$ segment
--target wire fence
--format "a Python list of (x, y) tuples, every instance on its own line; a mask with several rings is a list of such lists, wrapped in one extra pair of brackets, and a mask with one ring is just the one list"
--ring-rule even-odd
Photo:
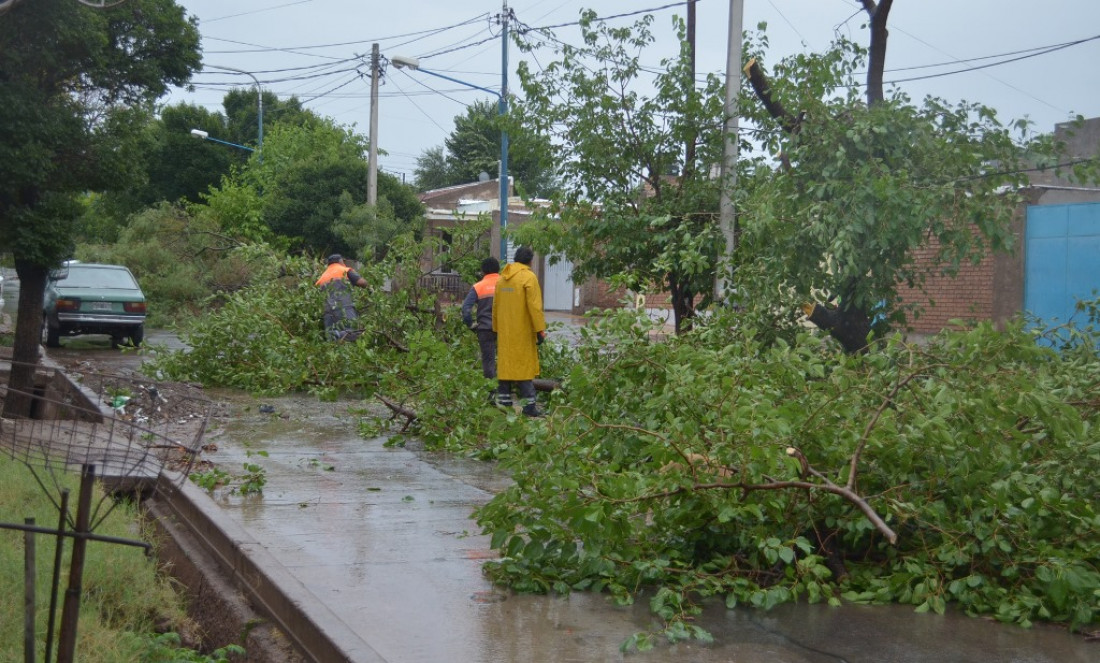
[(74, 381), (57, 369), (41, 368), (36, 371), (34, 392), (22, 392), (0, 384), (0, 410), (8, 398), (23, 396), (31, 400), (31, 418), (8, 419), (0, 417), (0, 452), (35, 469), (43, 468), (52, 472), (80, 472), (83, 466), (94, 465), (98, 476), (106, 480), (154, 481), (166, 468), (178, 473), (177, 480), (184, 481), (201, 453), (204, 436), (213, 412), (213, 402), (206, 398), (185, 393), (178, 389), (168, 391), (158, 382), (137, 377), (84, 372), (76, 374)]

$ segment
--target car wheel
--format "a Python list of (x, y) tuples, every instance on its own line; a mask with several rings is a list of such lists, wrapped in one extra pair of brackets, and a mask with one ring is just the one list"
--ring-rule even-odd
[(52, 348), (56, 348), (60, 347), (60, 336), (59, 329), (52, 327), (49, 323), (47, 316), (43, 316), (42, 331), (42, 341), (46, 347)]
[(138, 325), (132, 328), (129, 334), (130, 343), (135, 347), (140, 347), (144, 339), (144, 324)]

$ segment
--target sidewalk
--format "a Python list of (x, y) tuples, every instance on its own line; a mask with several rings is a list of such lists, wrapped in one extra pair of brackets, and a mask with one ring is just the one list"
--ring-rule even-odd
[[(509, 483), (491, 464), (408, 448), (386, 448), (384, 438), (364, 439), (357, 434), (351, 403), (323, 403), (304, 397), (237, 403), (234, 416), (223, 424), (214, 461), (232, 471), (248, 462), (263, 466), (266, 480), (262, 495), (242, 496), (219, 492), (212, 497), (189, 485), (193, 500), (218, 513), (226, 529), (238, 528), (240, 540), (232, 565), (241, 578), (280, 592), (266, 602), (290, 601), (325, 641), (312, 660), (366, 663), (543, 663), (641, 661), (648, 663), (814, 663), (841, 660), (857, 663), (948, 661), (955, 663), (1084, 663), (1095, 660), (1096, 647), (1062, 631), (1040, 628), (1026, 630), (959, 615), (918, 615), (908, 606), (860, 606), (786, 605), (769, 612), (726, 608), (717, 601), (696, 622), (714, 634), (715, 643), (659, 644), (654, 651), (624, 655), (618, 648), (631, 634), (658, 628), (644, 597), (631, 607), (614, 607), (604, 595), (577, 593), (566, 597), (517, 595), (491, 584), (480, 569), (495, 554), (469, 514)], [(260, 414), (258, 404), (272, 405), (274, 413)]]

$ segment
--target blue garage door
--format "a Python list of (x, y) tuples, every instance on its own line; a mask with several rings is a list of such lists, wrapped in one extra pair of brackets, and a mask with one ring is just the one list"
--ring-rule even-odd
[(1072, 320), (1080, 325), (1087, 321), (1075, 312), (1076, 301), (1097, 298), (1095, 291), (1100, 290), (1100, 203), (1031, 206), (1027, 209), (1024, 306), (1027, 311), (1040, 318), (1048, 325), (1057, 325)]

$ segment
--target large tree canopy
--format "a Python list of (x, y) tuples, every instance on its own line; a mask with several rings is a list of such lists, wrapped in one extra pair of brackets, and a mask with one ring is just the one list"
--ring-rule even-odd
[[(199, 65), (199, 33), (193, 21), (186, 20), (182, 8), (171, 0), (135, 0), (99, 10), (64, 0), (39, 0), (14, 4), (0, 22), (0, 244), (13, 251), (21, 288), (14, 356), (19, 368), (11, 373), (11, 387), (26, 390), (33, 373), (21, 365), (36, 363), (42, 296), (48, 269), (70, 254), (74, 226), (80, 210), (73, 197), (81, 192), (126, 186), (139, 163), (137, 137), (153, 101), (171, 85), (184, 84)], [(9, 397), (5, 404), (6, 415), (25, 415), (29, 410), (29, 400)]]

